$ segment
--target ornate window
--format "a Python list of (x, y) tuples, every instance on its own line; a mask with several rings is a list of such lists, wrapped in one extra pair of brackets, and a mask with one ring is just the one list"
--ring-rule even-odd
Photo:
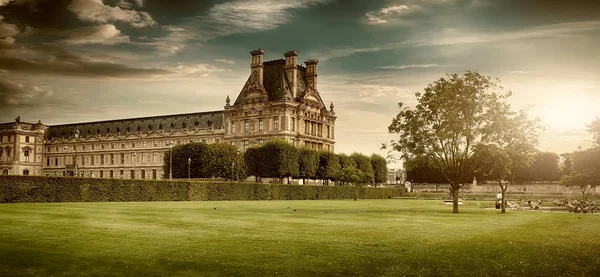
[(29, 143), (30, 141), (30, 140), (29, 136), (26, 136), (25, 138), (25, 142)]
[(259, 120), (259, 131), (263, 131), (264, 127), (264, 122), (262, 118), (260, 119)]
[(279, 130), (279, 116), (275, 116), (273, 119), (273, 130)]

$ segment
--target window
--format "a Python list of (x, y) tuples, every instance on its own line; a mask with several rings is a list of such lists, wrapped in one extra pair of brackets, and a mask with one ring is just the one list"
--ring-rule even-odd
[(29, 171), (30, 170), (27, 169), (23, 170), (23, 175), (27, 176), (28, 174), (29, 176)]
[(293, 117), (291, 117), (290, 127), (291, 131), (295, 131), (295, 118)]
[(99, 176), (100, 178), (104, 178), (103, 170), (100, 170), (99, 172)]
[(121, 152), (120, 157), (121, 164), (125, 164), (125, 155), (126, 154), (122, 153)]
[(141, 179), (145, 179), (145, 170), (141, 170)]
[(157, 153), (153, 153), (152, 162), (153, 164), (156, 163)]
[(274, 120), (273, 123), (273, 130), (279, 130), (279, 118), (280, 117), (276, 116), (272, 119)]
[(122, 170), (120, 170), (119, 174), (120, 172), (120, 178), (122, 179), (124, 176), (124, 171)]
[(229, 128), (231, 128), (230, 133), (235, 134), (236, 132), (236, 126), (235, 121), (231, 121), (230, 124), (231, 127)]
[(47, 166), (50, 166), (50, 158), (47, 158)]
[(249, 131), (249, 122), (246, 118), (246, 120), (244, 120), (244, 133), (248, 133)]
[(136, 146), (137, 145), (133, 142), (132, 141), (131, 148), (135, 148)]
[(25, 142), (28, 142), (26, 143), (30, 142), (29, 136), (26, 136), (25, 138)]
[[(114, 164), (114, 155), (112, 152), (110, 155), (110, 163), (111, 165)], [(112, 179), (112, 176), (111, 177)]]
[(113, 178), (114, 177), (113, 172), (113, 170), (110, 170), (109, 173), (109, 178)]
[(132, 170), (130, 172), (130, 177), (131, 179), (135, 179), (135, 172), (136, 171)]
[(157, 178), (157, 173), (156, 169), (153, 169), (152, 172), (152, 176), (155, 181)]
[(259, 131), (263, 131), (264, 125), (263, 119), (261, 119), (263, 118), (259, 119)]
[(24, 158), (25, 160), (23, 161), (28, 162), (29, 162), (29, 150), (24, 150)]
[(264, 139), (258, 139), (259, 146), (260, 144), (261, 146), (264, 142)]
[(91, 165), (94, 165), (95, 163), (95, 159), (94, 155), (91, 155), (90, 157), (90, 161)]
[(85, 145), (83, 145), (81, 146), (82, 150), (85, 150), (86, 146), (85, 148)]
[(327, 134), (327, 138), (330, 138), (330, 128), (329, 124), (326, 128)]
[(58, 166), (58, 157), (56, 157), (55, 160), (55, 166)]
[(125, 148), (125, 144), (123, 142), (121, 145), (121, 148)]
[(232, 146), (236, 146), (236, 142), (235, 141), (231, 141), (231, 144)]
[(104, 154), (101, 154), (100, 157), (100, 164), (103, 165), (104, 165)]
[(85, 165), (85, 156), (82, 156), (81, 159), (81, 165)]
[(248, 140), (244, 140), (244, 151), (246, 151), (247, 150), (249, 145), (249, 141)]

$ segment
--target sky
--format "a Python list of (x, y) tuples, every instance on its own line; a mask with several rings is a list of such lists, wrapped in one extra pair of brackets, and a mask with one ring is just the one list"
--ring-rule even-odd
[(539, 117), (545, 129), (540, 137), (539, 150), (561, 153), (591, 146), (592, 136), (585, 129), (600, 113), (600, 1), (552, 0), (253, 0), (169, 0), (0, 0), (0, 122), (11, 122), (18, 115), (26, 122), (42, 121), (46, 125), (171, 114), (221, 110), (228, 95), (235, 100), (250, 72), (250, 51), (261, 48), (265, 50), (265, 61), (283, 58), (283, 53), (290, 50), (299, 51), (298, 62), (318, 58), (319, 90), (325, 103), (334, 102), (336, 114), (336, 153), (387, 154), (379, 148), (395, 136), (386, 131), (392, 119), (399, 111), (397, 103), (402, 102), (410, 106), (416, 103), (415, 93), (447, 74), (476, 70), (485, 75), (499, 78), (506, 89), (513, 92), (510, 102), (514, 109), (525, 109), (532, 118)]

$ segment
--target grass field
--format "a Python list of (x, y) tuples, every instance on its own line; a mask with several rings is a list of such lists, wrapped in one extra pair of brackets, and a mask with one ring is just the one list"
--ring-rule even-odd
[(184, 202), (12, 204), (0, 204), (0, 276), (279, 276), (600, 276), (600, 216), (547, 212), (512, 212), (502, 215), (496, 211), (478, 208), (474, 201), (461, 206), (461, 214), (451, 214), (451, 208), (438, 201), (414, 200), (334, 200), (326, 201)]

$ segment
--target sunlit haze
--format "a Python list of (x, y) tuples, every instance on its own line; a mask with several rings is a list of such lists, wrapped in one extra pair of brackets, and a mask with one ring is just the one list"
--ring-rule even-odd
[(477, 70), (482, 74), (500, 78), (504, 87), (514, 93), (510, 101), (514, 108), (527, 110), (532, 117), (539, 117), (544, 128), (538, 149), (562, 153), (591, 145), (592, 138), (585, 126), (600, 115), (600, 61), (600, 1), (486, 0), (306, 0), (288, 1), (272, 0), (190, 1), (114, 0), (0, 0), (0, 122), (10, 122), (18, 115), (26, 122), (41, 121), (47, 125), (182, 113), (222, 110), (227, 96), (236, 98), (250, 72), (250, 51), (261, 48), (265, 50), (265, 61), (283, 58), (283, 53), (289, 50), (299, 51), (298, 62), (318, 58), (318, 88), (325, 104), (334, 103), (336, 114), (336, 152), (386, 153), (379, 147), (395, 137), (387, 133), (387, 127), (398, 111), (397, 102), (415, 105), (414, 93), (448, 73), (461, 73), (467, 70)]

